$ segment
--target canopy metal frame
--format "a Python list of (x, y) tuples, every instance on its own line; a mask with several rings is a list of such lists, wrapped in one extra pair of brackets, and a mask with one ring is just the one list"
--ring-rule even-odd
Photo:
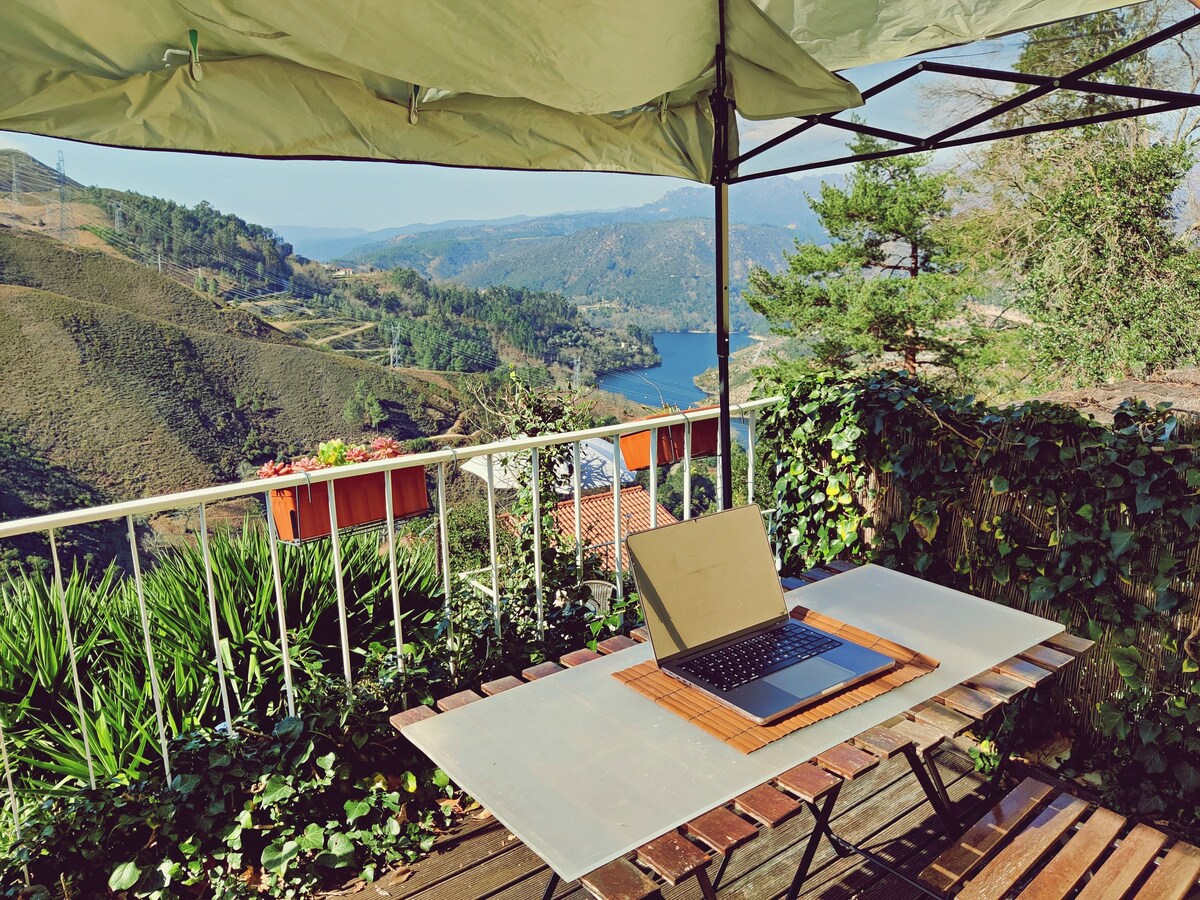
[[(732, 506), (729, 399), (729, 283), (728, 185), (779, 176), (820, 170), (872, 160), (997, 141), (1200, 106), (1200, 94), (1135, 87), (1094, 80), (1094, 76), (1110, 66), (1144, 52), (1200, 25), (1199, 13), (1109, 53), (1066, 74), (1053, 76), (923, 60), (862, 92), (864, 103), (926, 72), (962, 78), (991, 80), (1029, 86), (1024, 92), (926, 136), (914, 136), (839, 117), (841, 112), (801, 117), (799, 125), (735, 157), (728, 157), (729, 101), (725, 99), (724, 28), (717, 48), (716, 67), (717, 79), (712, 101), (716, 131), (713, 163), (717, 344), (721, 455), (720, 500), (723, 509)], [(738, 175), (738, 167), (820, 125), (881, 138), (898, 146), (869, 153), (847, 155)], [(1146, 105), (1056, 121), (1011, 127), (975, 134), (964, 134), (1042, 98), (1063, 90), (1130, 99)], [(717, 0), (724, 24), (724, 0)]]

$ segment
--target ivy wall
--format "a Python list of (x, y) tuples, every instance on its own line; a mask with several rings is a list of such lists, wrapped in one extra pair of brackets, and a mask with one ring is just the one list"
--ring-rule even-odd
[(1166, 816), (1192, 829), (1200, 826), (1200, 528), (1200, 453), (1173, 412), (1128, 400), (1116, 410), (1113, 425), (1099, 423), (1066, 406), (1036, 402), (1000, 409), (945, 394), (905, 375), (883, 372), (848, 378), (814, 374), (783, 386), (784, 402), (762, 417), (763, 456), (775, 462), (773, 535), (789, 573), (838, 557), (883, 565), (1061, 621), (1072, 631), (1098, 640), (1099, 647), (1060, 681), (1037, 732), (1074, 731), (1073, 767), (1101, 770), (1111, 801), (1132, 812)]

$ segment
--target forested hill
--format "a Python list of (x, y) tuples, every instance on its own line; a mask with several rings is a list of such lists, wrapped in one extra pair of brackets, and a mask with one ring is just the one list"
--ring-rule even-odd
[[(294, 337), (326, 342), (326, 346), (372, 359), (420, 368), (467, 372), (489, 371), (503, 364), (571, 367), (577, 357), (584, 373), (651, 364), (657, 360), (650, 334), (637, 328), (610, 333), (591, 328), (574, 303), (560, 293), (502, 286), (476, 289), (452, 284), (435, 284), (409, 268), (399, 268), (381, 272), (358, 273), (339, 279), (333, 291), (309, 301), (304, 315), (287, 315), (285, 307), (295, 301), (278, 302), (278, 325)], [(333, 328), (341, 329), (341, 337), (328, 338)]]
[[(584, 373), (656, 362), (649, 336), (603, 333), (589, 326), (572, 301), (551, 292), (531, 288), (438, 286), (409, 273), (348, 272), (306, 260), (271, 229), (218, 210), (204, 202), (192, 207), (142, 194), (78, 185), (21, 152), (8, 153), (9, 196), (17, 200), (0, 213), (18, 227), (117, 251), (90, 259), (91, 289), (108, 304), (123, 305), (130, 296), (135, 310), (166, 320), (226, 332), (235, 326), (262, 339), (311, 345), (365, 362), (462, 372), (488, 371), (501, 365), (574, 367), (577, 361)], [(8, 281), (57, 293), (63, 265), (42, 265), (39, 255), (59, 252), (58, 244), (24, 243), (10, 250)], [(122, 266), (120, 256), (139, 262), (141, 267)]]
[[(515, 222), (497, 222), (396, 234), (342, 255), (355, 266), (410, 267), (429, 277), (475, 286), (502, 284), (562, 292), (577, 300), (593, 324), (635, 324), (662, 329), (712, 328), (714, 285), (712, 274), (714, 243), (711, 189), (695, 187), (673, 190), (657, 201), (632, 209), (552, 215)], [(819, 179), (783, 179), (739, 185), (731, 194), (731, 285), (734, 295), (732, 318), (735, 329), (761, 323), (738, 296), (754, 263), (776, 269), (795, 240), (823, 240), (823, 234), (806, 198), (819, 190)]]
[(79, 199), (101, 208), (112, 217), (112, 227), (95, 229), (98, 234), (117, 249), (137, 259), (157, 261), (159, 257), (184, 268), (206, 268), (206, 278), (212, 278), (224, 289), (249, 289), (256, 292), (285, 290), (293, 273), (293, 248), (270, 229), (217, 210), (205, 201), (191, 208), (172, 201), (136, 193), (92, 187), (84, 190)]

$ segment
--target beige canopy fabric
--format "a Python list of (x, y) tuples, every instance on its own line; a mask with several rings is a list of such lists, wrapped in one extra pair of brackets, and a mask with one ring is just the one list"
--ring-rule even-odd
[[(633, 172), (711, 181), (714, 127), (708, 98), (715, 85), (715, 48), (719, 39), (717, 0), (271, 0), (5, 0), (0, 6), (0, 128), (118, 146), (272, 157), (370, 159), (512, 169)], [(745, 119), (769, 119), (849, 109), (862, 103), (856, 87), (830, 70), (887, 60), (1115, 6), (1108, 0), (725, 0), (728, 96)], [(198, 32), (199, 80), (191, 72), (187, 52), (189, 29)]]

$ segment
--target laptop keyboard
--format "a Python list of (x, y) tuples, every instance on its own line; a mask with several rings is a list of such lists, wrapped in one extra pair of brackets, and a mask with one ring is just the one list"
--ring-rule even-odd
[(688, 674), (699, 678), (724, 691), (729, 691), (773, 672), (840, 646), (842, 642), (793, 622), (788, 622), (779, 628), (717, 649), (705, 655), (691, 659), (678, 667)]

